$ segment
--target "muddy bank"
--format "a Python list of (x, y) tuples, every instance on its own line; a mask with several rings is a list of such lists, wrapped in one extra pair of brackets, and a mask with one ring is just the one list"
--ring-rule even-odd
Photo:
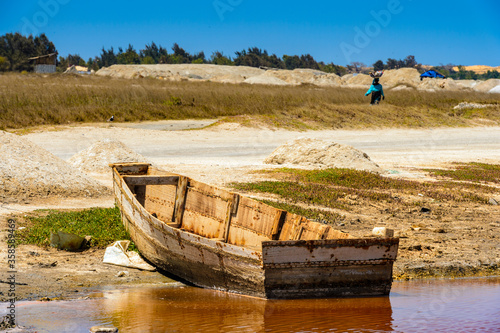
[[(92, 248), (81, 252), (70, 252), (49, 248), (43, 248), (32, 245), (21, 245), (16, 250), (15, 295), (18, 300), (52, 300), (78, 298), (85, 297), (85, 294), (92, 292), (96, 287), (117, 286), (127, 285), (129, 286), (172, 283), (171, 279), (158, 272), (151, 272), (112, 265), (102, 263), (105, 249)], [(0, 276), (0, 302), (7, 302), (10, 298), (8, 294), (12, 274), (2, 269)], [(0, 256), (5, 263), (6, 253), (6, 248), (3, 245)], [(7, 219), (2, 217), (2, 231)], [(11, 217), (18, 221), (23, 217)]]

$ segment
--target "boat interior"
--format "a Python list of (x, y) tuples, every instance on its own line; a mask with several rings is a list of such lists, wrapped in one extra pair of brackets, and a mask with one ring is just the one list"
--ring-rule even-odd
[(149, 213), (169, 226), (204, 237), (239, 246), (260, 250), (262, 241), (275, 240), (316, 240), (353, 238), (348, 234), (334, 229), (328, 225), (308, 220), (304, 217), (275, 208), (253, 199), (193, 180), (189, 178), (160, 170), (145, 164), (134, 164), (143, 167), (129, 169), (119, 165), (114, 166), (138, 201)]

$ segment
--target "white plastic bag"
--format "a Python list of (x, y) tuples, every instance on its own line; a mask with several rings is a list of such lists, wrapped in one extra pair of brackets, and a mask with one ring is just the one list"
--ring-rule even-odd
[(125, 240), (121, 241), (117, 241), (110, 246), (106, 248), (103, 260), (104, 264), (105, 263), (132, 268), (140, 269), (141, 270), (154, 271), (157, 269), (143, 260), (138, 253), (131, 251), (126, 251), (131, 241)]

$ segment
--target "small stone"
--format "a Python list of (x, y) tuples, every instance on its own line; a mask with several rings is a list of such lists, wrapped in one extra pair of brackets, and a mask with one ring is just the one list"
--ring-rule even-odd
[(94, 326), (92, 327), (91, 327), (89, 332), (92, 333), (117, 333), (119, 329), (113, 326)]
[(422, 213), (429, 213), (431, 210), (429, 208), (423, 207), (422, 207), (420, 211)]
[(58, 263), (59, 262), (55, 261), (51, 263), (38, 263), (39, 267), (43, 268), (47, 268), (56, 267)]
[(85, 249), (90, 247), (91, 239), (92, 241), (92, 236), (88, 235), (86, 236), (85, 236), (83, 241), (81, 245), (80, 244), (80, 249)]
[(411, 245), (413, 246), (409, 246), (408, 249), (410, 251), (422, 251), (422, 245)]
[(489, 204), (493, 205), (497, 205), (499, 204), (497, 200), (494, 198), (490, 198), (489, 200)]
[(117, 273), (116, 277), (124, 277), (129, 275), (129, 272), (127, 271), (121, 271)]
[(394, 235), (394, 231), (395, 230), (384, 227), (375, 227), (372, 231), (372, 235), (378, 237), (385, 237), (383, 238), (389, 237), (393, 237)]

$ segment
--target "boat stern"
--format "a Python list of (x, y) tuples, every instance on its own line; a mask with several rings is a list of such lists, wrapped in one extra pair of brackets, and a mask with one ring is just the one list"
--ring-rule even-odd
[(266, 297), (279, 299), (290, 298), (313, 298), (355, 296), (373, 296), (388, 295), (392, 284), (392, 278), (393, 264), (396, 258), (399, 242), (398, 238), (369, 238), (363, 239), (304, 240), (292, 241), (270, 241), (262, 243), (263, 259), (263, 264), (265, 272)]

